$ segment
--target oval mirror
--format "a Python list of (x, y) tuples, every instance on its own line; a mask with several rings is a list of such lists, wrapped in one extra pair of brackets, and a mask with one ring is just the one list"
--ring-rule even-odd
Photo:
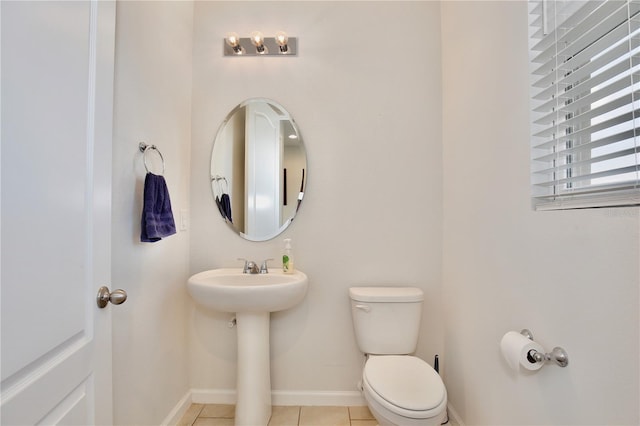
[(301, 204), (305, 189), (307, 164), (306, 153), (300, 133), (291, 115), (280, 105), (272, 100), (261, 98), (252, 98), (241, 103), (231, 111), (221, 125), (215, 138), (211, 160), (211, 185), (214, 199), (220, 214), (232, 229), (245, 239), (255, 241), (265, 241), (275, 237), (285, 230), (294, 218)]

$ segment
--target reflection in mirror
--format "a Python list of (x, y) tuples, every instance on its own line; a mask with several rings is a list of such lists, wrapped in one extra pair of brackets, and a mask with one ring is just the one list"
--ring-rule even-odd
[(295, 216), (301, 204), (305, 188), (307, 163), (306, 154), (300, 133), (292, 117), (281, 105), (269, 99), (253, 98), (245, 101), (232, 110), (221, 125), (215, 138), (211, 161), (211, 186), (217, 209), (225, 221), (243, 238), (254, 241), (264, 241), (274, 238), (286, 229)]

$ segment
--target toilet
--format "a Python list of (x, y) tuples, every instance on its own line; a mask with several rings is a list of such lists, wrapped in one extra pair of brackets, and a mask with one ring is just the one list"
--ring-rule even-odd
[(362, 374), (362, 391), (369, 408), (380, 425), (414, 426), (441, 425), (446, 419), (447, 392), (439, 374), (427, 363), (420, 358), (410, 355), (415, 351), (418, 339), (423, 297), (422, 289), (411, 287), (353, 287), (349, 289), (354, 330), (358, 346), (367, 357)]

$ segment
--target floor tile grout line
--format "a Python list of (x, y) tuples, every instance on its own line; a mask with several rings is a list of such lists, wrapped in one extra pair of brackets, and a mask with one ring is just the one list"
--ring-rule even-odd
[(204, 410), (205, 404), (201, 404), (200, 410), (198, 410), (197, 416), (195, 418), (192, 424), (192, 426), (195, 422), (200, 416), (203, 410)]
[[(197, 413), (189, 424), (189, 426), (193, 426), (200, 417), (200, 415), (203, 410), (205, 406), (204, 404), (199, 404), (200, 406), (200, 408)], [(191, 407), (196, 404), (191, 404), (189, 408), (191, 408)]]
[[(189, 426), (193, 426), (199, 419), (211, 418), (220, 419), (228, 419), (228, 417), (202, 417), (202, 413), (204, 412), (205, 408), (209, 404), (199, 404), (201, 406), (194, 420), (190, 424)], [(302, 410), (305, 406), (295, 406), (297, 409), (297, 420), (296, 425), (301, 426), (302, 416)], [(360, 419), (352, 419), (351, 407), (347, 406), (346, 408), (349, 422), (349, 426), (353, 426), (353, 420), (362, 420)], [(216, 403), (212, 405), (217, 405)]]

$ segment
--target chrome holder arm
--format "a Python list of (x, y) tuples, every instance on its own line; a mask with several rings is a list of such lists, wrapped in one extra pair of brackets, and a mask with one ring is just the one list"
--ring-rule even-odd
[[(530, 362), (535, 363), (545, 362), (552, 361), (561, 367), (566, 367), (569, 361), (567, 352), (563, 348), (559, 347), (555, 347), (550, 353), (542, 353), (537, 351), (533, 349), (528, 352), (527, 357)], [(529, 339), (533, 341), (533, 334), (527, 329), (523, 329), (520, 333)]]

